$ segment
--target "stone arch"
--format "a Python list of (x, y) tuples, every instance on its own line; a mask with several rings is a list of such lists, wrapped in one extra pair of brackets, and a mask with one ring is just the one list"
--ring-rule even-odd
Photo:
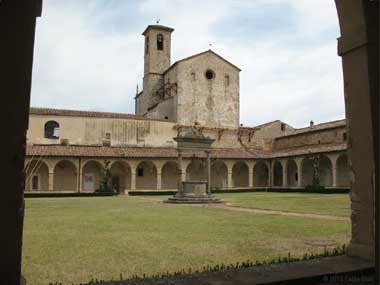
[(225, 163), (221, 160), (217, 160), (212, 163), (211, 168), (211, 187), (214, 189), (218, 189), (227, 188), (228, 186), (228, 169)]
[(99, 161), (93, 160), (89, 160), (84, 163), (82, 167), (82, 191), (87, 192), (94, 192), (94, 191), (99, 189), (100, 185), (100, 182), (102, 178), (103, 166)]
[(54, 191), (62, 191), (73, 192), (77, 191), (77, 173), (78, 173), (76, 165), (71, 161), (67, 160), (62, 160), (57, 163), (56, 164), (54, 168)]
[(164, 189), (177, 189), (178, 185), (177, 168), (177, 163), (174, 161), (168, 161), (162, 166), (161, 173), (161, 181), (162, 185), (161, 188)]
[(246, 162), (244, 161), (239, 161), (235, 163), (232, 168), (232, 183), (233, 187), (248, 187), (249, 185), (249, 168)]
[(283, 167), (280, 161), (275, 161), (273, 167), (273, 186), (274, 186), (278, 187), (283, 185)]
[(253, 174), (253, 181), (254, 187), (268, 187), (269, 171), (268, 165), (263, 161), (259, 161), (254, 165)]
[(291, 159), (287, 161), (287, 179), (288, 185), (289, 187), (293, 187), (297, 186), (298, 182), (298, 173), (297, 166), (296, 162), (292, 159)]
[(49, 120), (51, 121), (47, 121), (44, 125), (44, 138), (53, 139), (58, 139), (59, 137), (59, 131), (60, 127), (59, 123), (53, 120)]
[(204, 160), (200, 159), (193, 159), (186, 169), (186, 179), (189, 181), (207, 181), (207, 168), (206, 163)]
[(136, 189), (141, 190), (153, 190), (157, 189), (157, 169), (155, 165), (152, 161), (142, 161), (137, 165), (136, 170)]
[(319, 170), (318, 174), (319, 174), (320, 185), (328, 187), (331, 187), (332, 185), (333, 179), (332, 168), (332, 164), (330, 158), (324, 155), (321, 155), (319, 159)]
[(43, 160), (35, 159), (27, 163), (25, 167), (25, 191), (48, 191), (49, 189), (49, 168), (47, 164)]
[(314, 170), (313, 162), (310, 158), (306, 157), (302, 160), (301, 164), (302, 176), (302, 180), (301, 182), (302, 186), (306, 186), (311, 185), (313, 184), (313, 180)]
[(337, 186), (344, 187), (350, 186), (351, 181), (350, 180), (350, 168), (347, 154), (343, 154), (339, 156), (336, 162), (336, 164)]
[(131, 189), (131, 168), (129, 164), (127, 162), (123, 161), (114, 161), (110, 166), (110, 170), (112, 177), (112, 184), (114, 189), (119, 193), (123, 194), (126, 190)]

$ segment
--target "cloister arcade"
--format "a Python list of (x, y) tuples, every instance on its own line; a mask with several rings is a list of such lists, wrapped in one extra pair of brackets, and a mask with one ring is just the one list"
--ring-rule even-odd
[[(51, 158), (35, 158), (26, 160), (26, 191), (56, 191), (79, 192), (92, 192), (99, 188), (106, 159), (110, 161), (109, 167), (112, 177), (112, 181), (116, 190), (121, 193), (133, 190), (175, 190), (177, 186), (177, 162), (172, 159), (167, 160), (162, 158), (137, 160), (138, 159), (97, 158), (85, 159), (65, 157), (61, 159), (49, 157)], [(313, 184), (313, 173), (318, 173), (320, 184), (326, 187), (350, 187), (349, 161), (346, 153), (329, 153), (331, 154), (309, 155), (294, 157), (254, 160), (248, 159), (214, 159), (211, 166), (211, 189), (265, 188), (298, 188)], [(183, 179), (190, 181), (206, 181), (205, 171), (206, 164), (204, 159), (184, 158), (182, 167), (185, 171)]]

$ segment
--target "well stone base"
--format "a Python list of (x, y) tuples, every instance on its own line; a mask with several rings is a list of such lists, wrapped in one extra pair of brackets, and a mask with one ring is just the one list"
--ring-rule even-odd
[(167, 203), (180, 204), (216, 204), (225, 203), (221, 199), (207, 193), (207, 182), (201, 181), (190, 181), (182, 182), (182, 191), (179, 191), (176, 195), (163, 202)]

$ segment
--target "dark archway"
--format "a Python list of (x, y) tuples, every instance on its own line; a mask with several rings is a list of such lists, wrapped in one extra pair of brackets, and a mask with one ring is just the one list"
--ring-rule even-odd
[(319, 177), (320, 185), (327, 187), (331, 187), (333, 182), (332, 165), (331, 161), (327, 156), (323, 155), (321, 155), (319, 159)]
[(277, 161), (275, 161), (273, 167), (273, 186), (278, 187), (283, 185), (283, 168), (281, 162)]
[(112, 183), (113, 187), (117, 192), (122, 194), (126, 191), (130, 189), (131, 189), (131, 170), (130, 166), (127, 162), (123, 161), (116, 161), (111, 164), (111, 165), (110, 169), (112, 177)]
[(249, 185), (249, 169), (245, 161), (239, 161), (235, 163), (232, 169), (232, 186), (235, 187), (248, 187)]
[(88, 161), (83, 165), (82, 170), (82, 191), (85, 192), (93, 192), (99, 189), (100, 185), (100, 182), (102, 178), (102, 171), (103, 167), (101, 163), (97, 161), (91, 160), (92, 161)]
[(264, 161), (260, 161), (256, 163), (253, 170), (253, 181), (254, 187), (268, 187), (269, 185), (268, 181), (269, 179), (269, 169), (267, 165)]
[(291, 159), (287, 161), (287, 178), (288, 186), (290, 187), (294, 187), (298, 186), (298, 171), (296, 162), (293, 160)]
[(162, 184), (161, 188), (164, 189), (177, 189), (178, 185), (177, 168), (177, 163), (174, 161), (167, 161), (162, 168), (161, 172), (162, 178), (161, 177)]
[(340, 187), (349, 187), (350, 185), (350, 169), (348, 160), (348, 156), (345, 154), (343, 154), (339, 156), (336, 162), (336, 168), (337, 182), (337, 186)]
[(301, 182), (303, 187), (310, 186), (308, 185), (313, 185), (314, 170), (313, 161), (309, 158), (304, 158), (301, 163), (302, 175), (302, 180)]
[(48, 181), (49, 179), (49, 169), (47, 165), (44, 161), (40, 159), (29, 161), (25, 168), (25, 191), (48, 191), (49, 189)]
[(136, 189), (143, 190), (156, 190), (157, 188), (157, 169), (153, 162), (149, 161), (142, 161), (144, 162), (140, 162), (136, 168)]
[(54, 168), (54, 191), (62, 191), (73, 192), (77, 191), (77, 186), (78, 182), (77, 177), (77, 168), (73, 162), (66, 160), (62, 160), (57, 163)]
[(214, 189), (220, 189), (227, 188), (228, 186), (228, 170), (226, 165), (223, 161), (219, 160), (217, 160), (212, 163), (211, 170), (211, 187)]

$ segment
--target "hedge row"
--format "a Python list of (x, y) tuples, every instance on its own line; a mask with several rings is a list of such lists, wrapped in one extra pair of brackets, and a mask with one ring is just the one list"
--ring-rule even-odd
[(212, 190), (212, 193), (238, 193), (259, 192), (264, 192), (285, 193), (310, 193), (331, 194), (339, 194), (348, 193), (350, 192), (350, 188), (346, 188), (342, 187), (343, 188), (322, 188), (316, 189), (294, 188), (270, 188), (240, 189), (232, 190), (224, 189)]
[[(239, 193), (262, 192), (285, 193), (309, 193), (332, 194), (341, 194), (350, 192), (350, 188), (325, 188), (315, 189), (293, 188), (258, 188), (252, 189), (246, 188), (248, 189), (237, 189), (233, 190), (223, 189), (215, 189), (211, 192), (216, 194), (221, 193)], [(118, 195), (118, 193), (96, 192), (80, 192), (82, 193), (74, 192), (25, 192), (24, 195), (25, 198), (31, 198), (54, 197), (98, 197), (111, 196)], [(136, 191), (128, 191), (128, 195), (132, 196), (153, 195), (173, 195), (178, 192), (174, 190), (162, 191)]]
[(25, 192), (24, 195), (25, 198), (45, 198), (72, 197), (98, 197), (111, 196), (118, 195), (118, 193), (114, 193), (110, 192), (111, 193), (101, 192), (80, 192), (82, 193), (76, 192), (71, 192), (73, 193), (67, 192), (37, 192), (39, 193), (33, 192)]

